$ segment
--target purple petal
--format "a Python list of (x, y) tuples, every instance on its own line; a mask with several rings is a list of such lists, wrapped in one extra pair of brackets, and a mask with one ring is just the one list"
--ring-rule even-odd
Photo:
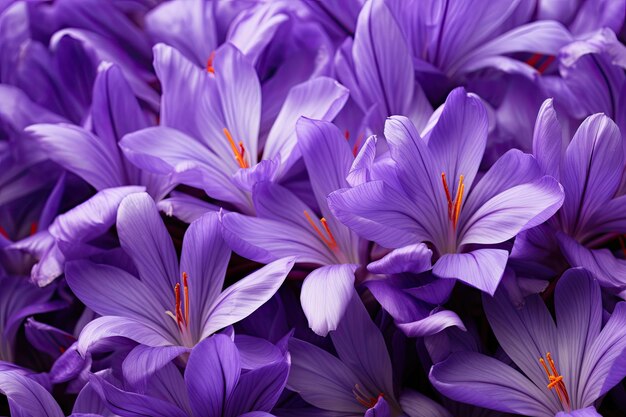
[(362, 388), (369, 391), (373, 394), (384, 393), (391, 402), (393, 393), (392, 366), (383, 335), (371, 319), (357, 293), (354, 289), (345, 314), (336, 331), (331, 333), (331, 338), (340, 358), (357, 376)]
[(228, 400), (228, 404), (225, 411), (225, 415), (234, 416), (239, 416), (247, 412), (258, 411), (263, 411), (267, 412), (271, 411), (281, 395), (286, 384), (289, 372), (289, 360), (286, 358), (280, 361), (271, 363), (264, 366), (250, 371), (241, 375), (237, 385)]
[(123, 164), (115, 143), (110, 143), (107, 138), (99, 138), (88, 131), (78, 126), (63, 124), (38, 124), (28, 127), (26, 131), (36, 136), (38, 145), (45, 151), (49, 158), (82, 178), (98, 190), (127, 184), (128, 180), (124, 176)]
[(217, 331), (243, 319), (255, 311), (272, 297), (284, 281), (294, 264), (294, 258), (284, 258), (273, 262), (235, 283), (222, 292), (215, 302), (203, 326), (203, 331), (201, 337), (205, 337)]
[(168, 331), (173, 333), (177, 331), (175, 323), (164, 313), (169, 306), (160, 304), (146, 284), (121, 269), (106, 265), (96, 264), (90, 261), (72, 261), (66, 265), (66, 276), (69, 286), (78, 298), (86, 305), (100, 315), (119, 316), (128, 317), (143, 322), (148, 323), (164, 332)]
[(357, 237), (334, 217), (329, 210), (327, 200), (328, 195), (339, 189), (348, 187), (347, 177), (354, 158), (351, 153), (349, 145), (337, 127), (329, 122), (317, 121), (305, 118), (300, 118), (296, 126), (296, 130), (298, 138), (298, 144), (304, 160), (313, 191), (321, 211), (340, 246), (345, 250), (357, 246)]
[(559, 177), (560, 164), (566, 143), (563, 139), (562, 129), (553, 106), (553, 99), (547, 99), (542, 105), (537, 116), (533, 136), (533, 152), (543, 173), (558, 179)]
[(563, 191), (561, 186), (554, 178), (546, 176), (536, 181), (516, 186), (500, 193), (481, 206), (461, 227), (461, 245), (470, 243), (487, 244), (501, 243), (515, 236), (520, 232), (538, 225), (549, 219), (563, 205)]
[(371, 263), (367, 267), (370, 272), (377, 274), (394, 274), (406, 272), (419, 273), (429, 270), (433, 264), (431, 262), (432, 252), (423, 242), (417, 244), (409, 245), (392, 251), (379, 260)]
[(439, 277), (457, 279), (467, 284), (479, 289), (492, 295), (495, 291), (502, 277), (508, 257), (508, 252), (500, 249), (479, 249), (468, 253), (456, 253), (443, 255), (433, 266), (433, 274)]
[(463, 175), (466, 189), (470, 189), (484, 153), (486, 144), (489, 123), (484, 106), (477, 96), (466, 93), (462, 87), (452, 91), (447, 98), (438, 121), (429, 136), (428, 147), (431, 151), (435, 161), (436, 169), (435, 173), (445, 173), (449, 184), (451, 195), (456, 195), (459, 176)]
[(49, 392), (35, 381), (15, 371), (4, 371), (0, 373), (0, 391), (8, 397), (10, 408), (12, 415), (27, 417), (63, 417), (64, 415), (61, 409)]
[(101, 377), (94, 374), (90, 378), (90, 383), (95, 390), (106, 404), (108, 409), (117, 414), (132, 417), (139, 417), (148, 415), (154, 417), (187, 417), (187, 414), (174, 405), (158, 398), (121, 390), (105, 380)]
[(190, 351), (191, 349), (180, 346), (164, 346), (154, 347), (139, 345), (132, 349), (123, 362), (122, 367), (125, 382), (132, 388), (140, 391), (144, 391), (148, 380), (156, 373), (180, 355)]
[(593, 406), (592, 407), (588, 407), (584, 409), (574, 410), (570, 412), (565, 412), (561, 411), (556, 414), (555, 417), (602, 417)]
[(153, 200), (148, 194), (138, 193), (125, 198), (119, 206), (117, 220), (117, 230), (122, 248), (131, 256), (143, 282), (157, 298), (162, 306), (172, 306), (174, 285), (178, 282), (178, 262), (171, 238), (164, 225)]
[(590, 272), (583, 269), (570, 269), (563, 274), (559, 280), (555, 292), (555, 305), (557, 324), (558, 340), (565, 342), (560, 344), (558, 363), (560, 372), (567, 376), (567, 391), (575, 398), (582, 398), (585, 385), (581, 373), (580, 359), (585, 357), (585, 351), (599, 336), (602, 319), (602, 306), (600, 286), (593, 278)]
[(324, 410), (353, 413), (358, 415), (364, 411), (362, 405), (358, 403), (352, 391), (358, 382), (357, 378), (352, 372), (341, 360), (325, 351), (309, 343), (292, 338), (289, 343), (289, 350), (292, 360), (289, 378), (287, 386), (291, 390), (300, 394), (304, 400), (313, 405)]
[(146, 29), (155, 43), (163, 42), (175, 48), (196, 64), (201, 66), (205, 66), (210, 55), (216, 48), (218, 44), (213, 6), (201, 1), (189, 1), (176, 5), (169, 3), (163, 3), (149, 12), (145, 17)]
[(564, 226), (571, 234), (584, 230), (584, 226), (593, 216), (595, 212), (603, 207), (615, 193), (620, 182), (624, 161), (623, 148), (618, 127), (606, 115), (599, 114), (586, 118), (578, 129), (567, 149), (561, 170), (561, 182), (565, 190), (565, 197), (562, 213)]
[(516, 370), (495, 359), (473, 352), (456, 352), (444, 361), (432, 367), (429, 376), (431, 381), (437, 390), (446, 396), (454, 400), (504, 412), (542, 417), (554, 417), (554, 410), (559, 408), (545, 405), (541, 399), (545, 398), (545, 394), (529, 380)]
[(391, 417), (392, 415), (390, 408), (387, 402), (383, 396), (379, 396), (377, 401), (375, 405), (367, 410), (364, 417)]
[(191, 223), (210, 211), (219, 211), (219, 207), (184, 193), (172, 191), (169, 198), (162, 200), (157, 203), (157, 207), (168, 216), (176, 218), (186, 223)]
[(210, 308), (221, 293), (230, 256), (230, 250), (222, 238), (221, 227), (218, 217), (218, 213), (208, 213), (191, 224), (187, 230), (184, 237), (181, 259), (180, 272), (188, 274), (190, 315), (190, 326), (192, 326), (192, 334), (198, 336), (202, 333), (202, 324), (206, 322), (210, 313)]
[(410, 417), (452, 417), (450, 413), (440, 405), (431, 399), (416, 391), (406, 389), (401, 393), (399, 401), (403, 411)]
[(348, 98), (348, 90), (332, 79), (325, 77), (318, 77), (293, 87), (289, 93), (268, 135), (263, 154), (263, 159), (272, 159), (279, 154), (283, 165), (283, 174), (295, 162), (300, 155), (297, 148), (296, 129), (296, 123), (301, 116), (319, 120), (332, 120), (339, 112)]
[(222, 335), (214, 335), (197, 345), (192, 351), (185, 372), (185, 378), (190, 400), (190, 405), (194, 415), (199, 416), (218, 416), (222, 414), (227, 405), (225, 400), (230, 397), (240, 377), (240, 370), (239, 355), (235, 346), (228, 336)]
[(284, 357), (284, 352), (282, 352), (280, 348), (264, 339), (247, 335), (237, 334), (234, 340), (240, 355), (241, 365), (242, 369), (255, 369), (263, 366), (269, 363), (281, 361)]
[(449, 327), (457, 327), (465, 331), (465, 326), (457, 314), (449, 310), (439, 310), (435, 309), (427, 316), (418, 320), (402, 323), (397, 323), (398, 328), (408, 337), (421, 337), (436, 334)]
[(308, 320), (310, 328), (320, 336), (326, 336), (329, 331), (335, 330), (341, 321), (354, 291), (354, 275), (357, 265), (353, 264), (344, 264), (325, 266), (318, 268), (310, 273), (303, 282), (301, 293), (301, 301), (303, 310)]
[(584, 391), (579, 390), (579, 394), (582, 394), (581, 404), (591, 404), (620, 382), (626, 375), (626, 302), (618, 303), (604, 328), (587, 349), (580, 374), (582, 383), (581, 387)]

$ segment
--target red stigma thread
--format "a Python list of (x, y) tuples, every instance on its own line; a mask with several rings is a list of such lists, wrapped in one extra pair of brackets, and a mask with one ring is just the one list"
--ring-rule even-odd
[[(539, 358), (539, 361), (547, 374), (549, 383), (548, 382), (547, 388), (551, 390), (554, 389), (562, 405), (568, 413), (571, 409), (571, 405), (569, 396), (565, 385), (563, 381), (563, 376), (558, 373), (550, 352), (546, 353), (547, 366), (546, 362), (543, 358)], [(549, 364), (550, 370), (548, 367)]]
[(464, 176), (460, 174), (459, 182), (456, 195), (453, 201), (450, 190), (447, 182), (445, 173), (442, 172), (441, 177), (445, 193), (448, 206), (448, 217), (451, 222), (455, 231), (457, 226), (460, 215), (465, 185), (464, 184)]
[(323, 216), (320, 221), (326, 233), (325, 235), (321, 229), (317, 226), (307, 211), (305, 209), (304, 214), (307, 220), (325, 244), (332, 249), (336, 249), (338, 246), (336, 241), (329, 227), (325, 218)]

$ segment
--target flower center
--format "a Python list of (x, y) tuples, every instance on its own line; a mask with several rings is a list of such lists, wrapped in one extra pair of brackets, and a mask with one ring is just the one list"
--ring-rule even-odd
[(213, 63), (215, 56), (215, 51), (212, 51), (207, 61), (206, 68), (206, 70), (208, 73), (215, 74), (215, 69), (214, 71)]
[(456, 194), (454, 200), (452, 198), (449, 187), (447, 182), (445, 173), (441, 172), (441, 177), (447, 201), (448, 207), (448, 217), (452, 224), (454, 230), (456, 230), (460, 214), (464, 191), (465, 186), (464, 183), (464, 176), (460, 175)]
[(545, 55), (537, 53), (529, 58), (526, 62), (529, 65), (537, 69), (540, 74), (543, 74), (554, 61), (555, 57), (551, 55)]
[(237, 145), (232, 137), (232, 136), (227, 128), (224, 128), (223, 131), (230, 145), (234, 155), (235, 159), (241, 168), (249, 168), (249, 164), (245, 158), (245, 148), (241, 140)]
[(181, 332), (188, 330), (189, 326), (190, 314), (188, 276), (186, 272), (182, 272), (183, 289), (183, 293), (181, 298), (181, 286), (179, 282), (174, 286), (175, 302), (174, 314), (169, 310), (165, 313), (173, 319), (174, 319)]
[(304, 214), (306, 218), (310, 224), (322, 240), (329, 248), (334, 250), (338, 248), (337, 243), (328, 225), (326, 220), (323, 216), (320, 221), (326, 233), (323, 233), (321, 229), (317, 226), (307, 211), (305, 209)]
[(547, 374), (549, 383), (548, 382), (547, 388), (555, 391), (566, 412), (571, 411), (571, 405), (569, 396), (565, 385), (563, 381), (563, 376), (559, 374), (556, 368), (555, 363), (549, 351), (546, 355), (546, 360), (539, 358), (539, 361)]
[(357, 383), (352, 391), (355, 398), (359, 403), (368, 409), (374, 407), (380, 398), (385, 396), (383, 393), (379, 393), (377, 397), (372, 397), (360, 387)]

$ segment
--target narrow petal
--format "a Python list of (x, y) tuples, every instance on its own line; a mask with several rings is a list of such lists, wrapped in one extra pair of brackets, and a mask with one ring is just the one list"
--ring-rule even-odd
[(363, 406), (358, 403), (352, 391), (358, 382), (357, 378), (352, 372), (341, 360), (327, 352), (309, 343), (292, 338), (289, 342), (289, 351), (292, 358), (292, 363), (287, 388), (300, 394), (305, 401), (317, 407), (325, 410), (343, 412), (350, 412), (356, 415), (363, 413)]
[(117, 414), (132, 417), (139, 417), (148, 415), (154, 417), (185, 417), (188, 415), (175, 405), (155, 397), (124, 391), (116, 387), (98, 375), (93, 374), (90, 378), (90, 383), (106, 404), (108, 409)]
[(481, 100), (476, 96), (468, 93), (462, 88), (457, 88), (451, 92), (445, 102), (441, 116), (429, 136), (428, 147), (431, 151), (436, 165), (436, 174), (445, 173), (450, 185), (450, 195), (456, 195), (459, 176), (463, 175), (466, 189), (470, 190), (485, 150), (489, 124), (487, 114)]
[(228, 336), (222, 335), (215, 335), (204, 340), (192, 350), (185, 372), (185, 382), (188, 390), (191, 408), (194, 416), (221, 416), (227, 406), (226, 402), (233, 392), (240, 378), (240, 367), (239, 356), (236, 346)]
[(563, 191), (561, 186), (554, 178), (546, 176), (533, 182), (515, 186), (493, 197), (478, 209), (464, 224), (460, 233), (462, 237), (461, 245), (470, 243), (489, 244), (501, 243), (515, 236), (520, 232), (538, 225), (549, 219), (563, 204)]
[(164, 346), (154, 347), (139, 345), (130, 351), (122, 364), (122, 369), (125, 382), (136, 391), (143, 392), (146, 387), (147, 381), (151, 379), (153, 375), (183, 353), (188, 353), (191, 349), (181, 346)]
[(621, 136), (617, 125), (606, 116), (601, 114), (597, 114), (587, 118), (578, 129), (567, 149), (561, 170), (561, 182), (565, 190), (565, 197), (562, 213), (564, 224), (568, 232), (573, 233), (584, 229), (584, 225), (592, 218), (596, 210), (601, 209), (615, 193), (619, 184), (624, 163), (623, 147), (621, 141)]
[(301, 116), (313, 119), (330, 121), (337, 115), (348, 98), (348, 90), (332, 79), (325, 77), (318, 77), (293, 87), (289, 93), (268, 135), (263, 154), (263, 159), (271, 159), (280, 154), (283, 165), (283, 173), (287, 171), (300, 155), (297, 147), (296, 130), (296, 123)]
[(562, 129), (553, 106), (553, 99), (547, 99), (542, 105), (537, 116), (533, 136), (533, 152), (543, 173), (558, 179), (559, 177), (560, 164), (566, 143), (563, 139)]
[(370, 272), (377, 274), (395, 274), (404, 272), (419, 273), (429, 270), (432, 265), (431, 259), (432, 257), (432, 251), (422, 242), (417, 244), (409, 245), (392, 251), (379, 260), (371, 263), (367, 267)]
[(554, 417), (553, 409), (545, 405), (540, 399), (545, 397), (538, 387), (520, 373), (512, 368), (497, 360), (478, 353), (470, 352), (456, 352), (444, 361), (432, 367), (429, 376), (430, 380), (438, 391), (454, 400), (504, 412), (542, 417)]
[(433, 273), (436, 277), (457, 279), (463, 282), (479, 289), (489, 294), (493, 295), (503, 275), (508, 257), (508, 252), (500, 249), (479, 249), (468, 253), (456, 254), (445, 254), (433, 265)]
[(218, 45), (214, 12), (214, 8), (202, 1), (193, 0), (177, 5), (170, 3), (163, 3), (146, 14), (145, 19), (146, 29), (156, 43), (162, 42), (175, 48), (196, 64), (204, 67), (212, 51), (216, 49)]
[(335, 330), (341, 321), (354, 291), (354, 275), (357, 265), (351, 264), (322, 266), (310, 273), (304, 281), (301, 292), (301, 301), (303, 310), (308, 320), (310, 328), (320, 336), (326, 336), (328, 331)]
[(421, 224), (423, 220), (415, 210), (415, 206), (409, 199), (381, 181), (374, 181), (365, 183), (353, 188), (340, 190), (330, 194), (328, 200), (329, 206), (333, 213), (340, 221), (362, 237), (375, 242), (386, 248), (396, 248), (429, 240), (429, 234)]
[(587, 349), (580, 374), (581, 378), (581, 387), (585, 389), (582, 394), (581, 405), (591, 404), (620, 382), (626, 375), (626, 302), (619, 302), (615, 308), (609, 320), (598, 336)]
[(391, 417), (392, 415), (391, 410), (387, 402), (383, 396), (379, 396), (377, 401), (375, 405), (366, 411), (365, 417)]
[(258, 411), (268, 412), (271, 411), (281, 395), (286, 384), (289, 372), (289, 362), (286, 358), (278, 362), (274, 362), (242, 374), (237, 385), (229, 399), (225, 414), (231, 416), (239, 416), (247, 412)]
[(127, 178), (125, 178), (121, 159), (115, 143), (107, 143), (107, 138), (99, 138), (81, 127), (63, 124), (36, 124), (26, 129), (37, 138), (37, 142), (47, 154), (50, 159), (82, 178), (98, 190), (127, 184)]
[(230, 256), (230, 250), (222, 238), (221, 227), (217, 213), (208, 213), (192, 223), (186, 231), (183, 242), (180, 270), (181, 275), (187, 273), (189, 286), (190, 306), (189, 317), (192, 334), (199, 336), (202, 331), (202, 324), (206, 322), (210, 312), (210, 308), (221, 293)]
[(558, 360), (559, 372), (568, 376), (566, 384), (568, 391), (573, 398), (582, 398), (586, 387), (582, 378), (581, 359), (585, 357), (585, 353), (597, 339), (599, 334), (602, 320), (602, 303), (600, 286), (591, 273), (581, 268), (567, 270), (559, 279), (555, 292), (555, 306), (557, 323), (558, 339), (566, 343), (561, 343)]
[(222, 292), (215, 302), (208, 317), (203, 326), (202, 337), (206, 337), (218, 330), (240, 321), (255, 311), (272, 297), (284, 281), (294, 264), (295, 258), (284, 258), (273, 262), (235, 283)]
[(165, 346), (173, 344), (172, 339), (156, 330), (145, 323), (127, 317), (107, 316), (94, 319), (86, 325), (81, 332), (78, 343), (78, 352), (84, 356), (94, 344), (106, 338), (119, 337), (124, 337), (149, 346)]
[(356, 291), (352, 290), (352, 296), (347, 307), (346, 312), (336, 331), (331, 333), (331, 338), (340, 358), (357, 376), (363, 388), (375, 394), (382, 393), (391, 400), (393, 396), (392, 366), (383, 335), (370, 317)]
[(127, 135), (121, 140), (120, 144), (127, 158), (142, 169), (159, 174), (172, 176), (172, 180), (204, 190), (212, 197), (221, 200), (245, 205), (247, 199), (243, 193), (234, 186), (231, 181), (231, 176), (234, 170), (224, 166), (224, 161), (196, 140), (180, 131), (161, 126), (148, 128)]
[(297, 256), (299, 262), (307, 262), (324, 265), (335, 262), (328, 248), (315, 233), (309, 224), (306, 229), (275, 220), (242, 215), (238, 213), (226, 213), (221, 219), (224, 230), (224, 238), (232, 249), (240, 255), (259, 262), (267, 263), (288, 256)]
[(122, 248), (131, 256), (142, 280), (163, 306), (173, 306), (173, 289), (178, 280), (178, 262), (171, 238), (165, 227), (154, 202), (150, 196), (144, 193), (138, 193), (125, 198), (120, 205), (117, 218), (117, 230)]
[(0, 373), (0, 392), (7, 396), (9, 403), (12, 415), (27, 417), (63, 417), (64, 413), (48, 391), (34, 380), (16, 371), (4, 371)]
[(86, 305), (100, 315), (119, 316), (128, 317), (142, 322), (149, 323), (156, 327), (161, 328), (165, 331), (175, 332), (176, 328), (171, 320), (165, 313), (165, 307), (161, 305), (145, 283), (121, 269), (106, 265), (98, 264), (85, 260), (69, 262), (66, 267), (66, 278), (70, 287), (76, 296)]
[(421, 337), (436, 334), (450, 327), (457, 327), (465, 331), (465, 326), (463, 322), (455, 312), (448, 310), (435, 309), (428, 315), (420, 319), (409, 322), (401, 323), (397, 323), (398, 328), (408, 337)]
[[(513, 305), (505, 291), (500, 291), (493, 297), (483, 296), (483, 305), (490, 324), (500, 344), (506, 353), (521, 370), (538, 387), (546, 387), (547, 377), (538, 359), (550, 352), (554, 353), (558, 351), (559, 341), (556, 327), (550, 313), (539, 296), (528, 297), (525, 304), (521, 309)], [(546, 388), (541, 390), (539, 394), (535, 396), (536, 400), (547, 405), (551, 404), (554, 409), (559, 409), (560, 403), (556, 394)], [(557, 365), (560, 359), (556, 357)]]
[(329, 122), (317, 121), (305, 118), (300, 118), (296, 126), (298, 144), (302, 154), (316, 199), (321, 211), (340, 246), (346, 249), (357, 246), (357, 237), (334, 217), (328, 207), (327, 199), (328, 195), (335, 191), (349, 186), (346, 179), (354, 159), (347, 142), (337, 127)]
[(571, 266), (578, 267), (583, 267), (592, 273), (598, 280), (603, 287), (615, 289), (623, 289), (626, 285), (626, 261), (615, 257), (609, 249), (588, 249), (572, 238), (562, 233), (558, 233), (557, 237), (561, 250), (567, 261)]
[(399, 401), (403, 411), (407, 414), (408, 417), (452, 417), (449, 411), (448, 411), (439, 404), (422, 394), (416, 391), (410, 389), (406, 389), (401, 393)]

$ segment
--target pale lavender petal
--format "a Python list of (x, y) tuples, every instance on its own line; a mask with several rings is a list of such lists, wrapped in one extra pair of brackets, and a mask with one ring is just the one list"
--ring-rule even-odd
[(565, 149), (566, 143), (563, 138), (562, 130), (553, 106), (553, 99), (547, 99), (542, 105), (537, 116), (533, 136), (533, 152), (541, 169), (544, 174), (549, 175), (557, 179), (559, 178), (560, 162)]
[(191, 349), (183, 346), (164, 346), (154, 347), (139, 345), (129, 352), (122, 365), (122, 369), (125, 382), (134, 389), (143, 392), (149, 379), (158, 371), (180, 355), (191, 351)]
[(9, 401), (11, 414), (20, 417), (63, 417), (64, 415), (61, 409), (52, 396), (45, 388), (32, 379), (16, 371), (2, 371), (0, 374), (0, 392), (7, 396)]
[(351, 264), (324, 266), (316, 269), (307, 276), (302, 286), (301, 297), (302, 308), (308, 320), (310, 328), (320, 336), (326, 336), (328, 332), (336, 329), (341, 322), (347, 307), (352, 297), (355, 278), (354, 273), (358, 265)]
[(295, 258), (284, 258), (273, 262), (235, 283), (222, 292), (215, 302), (206, 320), (203, 324), (203, 329), (201, 337), (206, 337), (217, 331), (243, 319), (255, 311), (273, 296), (286, 278), (295, 262)]
[(468, 253), (456, 253), (443, 255), (433, 266), (433, 274), (440, 278), (456, 279), (490, 294), (494, 294), (497, 287), (501, 280), (508, 257), (508, 251), (497, 249), (479, 249)]
[(482, 407), (517, 414), (530, 415), (538, 417), (554, 417), (554, 412), (558, 407), (553, 408), (545, 405), (541, 399), (546, 397), (540, 389), (520, 373), (509, 366), (493, 358), (473, 352), (456, 352), (444, 361), (439, 363), (432, 367), (429, 375), (430, 380), (438, 391), (452, 399)]
[(429, 270), (433, 264), (431, 262), (432, 252), (423, 242), (417, 244), (409, 245), (392, 251), (379, 260), (371, 263), (367, 267), (370, 272), (377, 274), (393, 274), (405, 272), (420, 273)]

